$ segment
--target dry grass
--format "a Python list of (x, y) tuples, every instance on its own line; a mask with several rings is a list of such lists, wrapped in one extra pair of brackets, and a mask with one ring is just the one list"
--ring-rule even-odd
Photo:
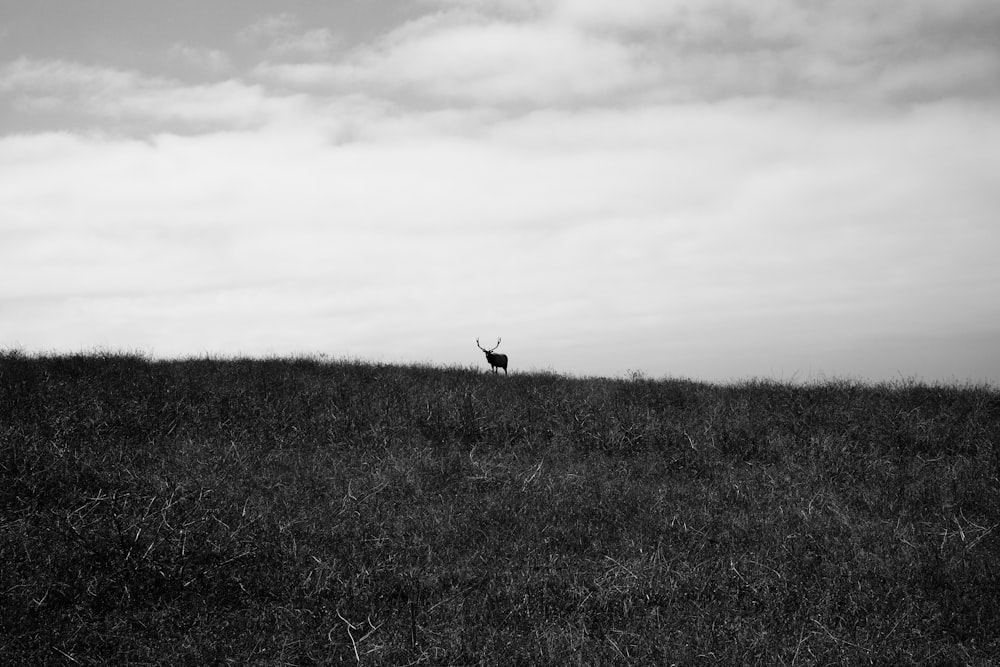
[(1000, 651), (1000, 396), (994, 388), (836, 382), (807, 387), (754, 381), (725, 387), (678, 380), (569, 378), (543, 373), (499, 376), (462, 368), (400, 367), (308, 359), (151, 361), (121, 353), (37, 358), (5, 352), (0, 360), (0, 652), (10, 664), (701, 664), (991, 664)]

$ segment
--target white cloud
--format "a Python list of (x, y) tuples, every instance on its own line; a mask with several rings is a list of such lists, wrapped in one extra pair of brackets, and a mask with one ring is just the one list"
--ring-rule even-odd
[[(489, 15), (494, 25), (538, 28), (575, 35), (581, 43), (611, 45), (625, 55), (614, 70), (629, 87), (622, 62), (632, 67), (648, 96), (663, 100), (711, 100), (756, 96), (866, 103), (908, 103), (953, 97), (996, 97), (1000, 92), (1000, 44), (992, 37), (1000, 28), (1000, 8), (990, 0), (964, 0), (955, 4), (923, 0), (893, 4), (849, 0), (833, 3), (802, 3), (791, 0), (764, 0), (752, 3), (733, 3), (726, 0), (680, 0), (668, 2), (581, 0), (520, 1), (475, 2), (479, 24)], [(435, 47), (458, 56), (464, 51), (442, 39)], [(580, 61), (579, 76), (593, 70), (601, 81), (601, 71)], [(560, 50), (555, 40), (549, 57), (560, 63)], [(522, 51), (544, 64), (539, 49)], [(443, 2), (447, 6), (469, 7), (467, 3)], [(454, 9), (445, 16), (470, 16)], [(517, 52), (517, 40), (508, 37), (512, 51)]]
[(36, 60), (22, 57), (0, 68), (0, 92), (6, 93), (61, 92), (85, 89), (98, 94), (105, 92), (116, 92), (135, 86), (140, 78), (136, 73), (115, 68), (90, 66), (61, 60)]
[(315, 56), (321, 56), (327, 54), (333, 50), (340, 41), (329, 29), (321, 28), (304, 31), (300, 34), (286, 36), (275, 41), (271, 47), (274, 52), (281, 54), (303, 54)]
[[(321, 349), (377, 356), (409, 339), (409, 358), (453, 359), (439, 341), (442, 328), (487, 336), (514, 330), (526, 340), (544, 341), (565, 335), (594, 342), (653, 335), (695, 346), (712, 330), (718, 341), (827, 345), (865, 333), (883, 335), (903, 327), (937, 335), (996, 326), (1000, 318), (989, 292), (1000, 278), (989, 251), (1000, 243), (992, 215), (1000, 204), (1000, 159), (988, 148), (1000, 140), (1000, 130), (990, 114), (948, 105), (884, 118), (746, 103), (540, 112), (508, 118), (482, 114), (456, 136), (438, 112), (394, 117), (391, 109), (358, 105), (327, 108), (359, 128), (355, 142), (335, 143), (315, 110), (291, 110), (285, 124), (191, 137), (162, 135), (146, 141), (83, 138), (58, 133), (0, 139), (0, 208), (3, 212), (0, 300), (23, 315), (6, 320), (0, 337), (48, 341), (73, 333), (75, 345), (133, 341), (172, 353), (183, 346), (250, 351)], [(94, 316), (120, 322), (120, 331), (93, 323)], [(150, 316), (121, 322), (122, 309)]]
[(330, 29), (324, 27), (314, 28), (304, 28), (300, 19), (292, 13), (281, 13), (262, 17), (243, 30), (240, 34), (244, 41), (263, 42), (268, 55), (272, 57), (322, 57), (329, 54), (341, 41)]
[(379, 43), (354, 50), (345, 60), (337, 63), (305, 63), (262, 66), (257, 72), (291, 85), (325, 85), (337, 90), (356, 90), (486, 104), (521, 103), (541, 104), (586, 100), (635, 91), (653, 79), (649, 65), (629, 46), (555, 24), (485, 22), (465, 12), (454, 12), (417, 20), (385, 36)]
[(324, 92), (341, 85), (344, 80), (343, 70), (336, 65), (326, 62), (286, 63), (277, 63), (269, 61), (265, 61), (254, 67), (253, 76), (270, 84), (278, 84), (298, 88), (310, 88), (317, 92)]
[(918, 102), (954, 97), (1000, 96), (1000, 57), (997, 52), (978, 50), (911, 59), (873, 73), (866, 85), (876, 96), (887, 99)]
[(168, 53), (170, 57), (193, 66), (216, 74), (225, 72), (231, 69), (232, 65), (230, 57), (223, 51), (216, 49), (201, 48), (179, 43), (175, 43), (169, 48)]
[(176, 80), (147, 76), (134, 71), (108, 67), (91, 66), (58, 60), (35, 60), (21, 58), (0, 68), (0, 92), (11, 95), (20, 108), (45, 112), (72, 113), (79, 119), (80, 114), (107, 120), (145, 124), (144, 130), (156, 132), (165, 124), (178, 123), (197, 129), (204, 125), (235, 127), (256, 126), (279, 119), (300, 103), (297, 98), (266, 95), (260, 86), (232, 79), (205, 84), (186, 84)]

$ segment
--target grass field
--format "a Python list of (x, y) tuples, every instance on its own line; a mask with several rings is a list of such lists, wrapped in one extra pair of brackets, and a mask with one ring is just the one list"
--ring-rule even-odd
[(756, 381), (719, 386), (682, 380), (575, 378), (537, 372), (495, 376), (479, 369), (396, 366), (312, 359), (152, 361), (123, 353), (35, 357), (0, 352), (0, 651), (4, 664), (512, 665), (621, 664), (1000, 664), (1000, 396), (996, 388), (838, 382), (799, 386)]

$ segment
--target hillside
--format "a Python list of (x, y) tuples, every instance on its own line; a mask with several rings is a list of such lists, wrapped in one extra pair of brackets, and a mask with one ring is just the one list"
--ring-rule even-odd
[(505, 664), (995, 664), (1000, 651), (1000, 397), (995, 388), (843, 382), (799, 386), (755, 381), (721, 386), (681, 380), (569, 378), (553, 374), (494, 375), (479, 370), (305, 359), (153, 361), (121, 354), (31, 357), (9, 351), (0, 355), (0, 653), (9, 664)]

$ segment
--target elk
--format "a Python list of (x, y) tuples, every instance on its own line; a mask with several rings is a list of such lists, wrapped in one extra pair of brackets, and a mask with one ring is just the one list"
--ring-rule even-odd
[(503, 368), (506, 376), (507, 372), (507, 368), (508, 358), (506, 354), (498, 354), (493, 352), (499, 345), (502, 339), (498, 338), (497, 345), (493, 348), (488, 350), (481, 347), (478, 337), (476, 340), (477, 347), (485, 353), (486, 358), (494, 373), (496, 373), (498, 367)]

